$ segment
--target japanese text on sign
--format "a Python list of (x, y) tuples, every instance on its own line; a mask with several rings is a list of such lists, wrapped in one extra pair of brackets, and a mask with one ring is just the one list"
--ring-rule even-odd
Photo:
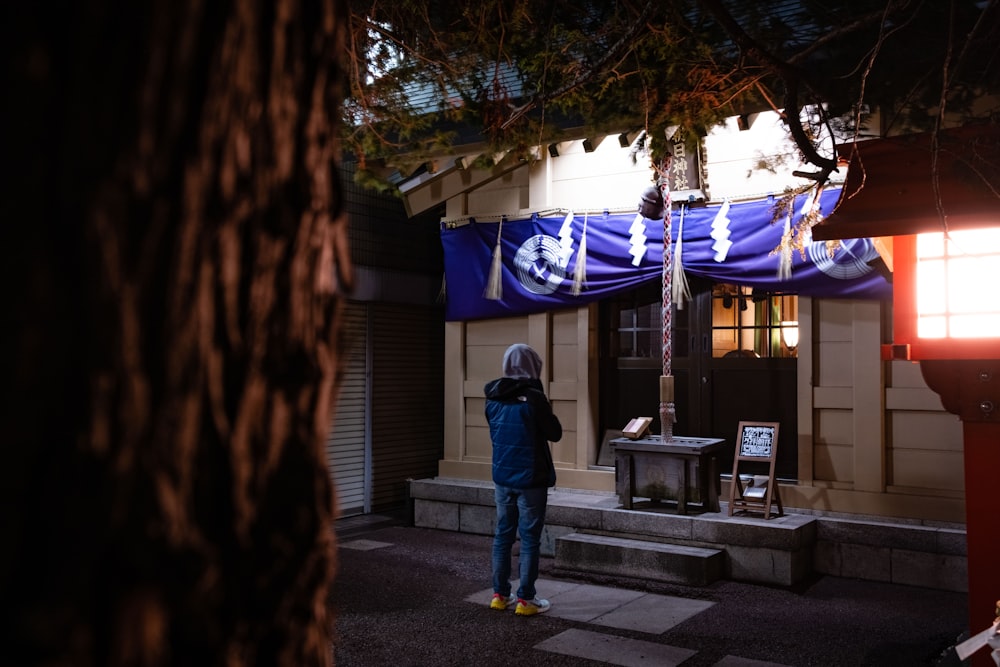
[(766, 458), (772, 456), (772, 448), (775, 430), (773, 426), (745, 426), (742, 432), (742, 436), (740, 446), (740, 456), (762, 457)]
[(674, 159), (671, 162), (671, 170), (673, 173), (673, 181), (671, 185), (671, 190), (686, 190), (690, 188), (688, 178), (688, 163), (684, 142), (677, 142), (673, 144), (673, 155)]

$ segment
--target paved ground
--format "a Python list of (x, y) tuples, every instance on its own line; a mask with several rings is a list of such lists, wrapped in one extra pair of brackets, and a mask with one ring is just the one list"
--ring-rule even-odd
[(792, 590), (726, 581), (700, 588), (606, 578), (569, 579), (552, 575), (552, 559), (542, 558), (539, 595), (553, 601), (549, 614), (526, 618), (490, 609), (490, 537), (394, 525), (365, 525), (344, 521), (338, 528), (340, 566), (333, 593), (336, 615), (335, 657), (338, 667), (365, 666), (435, 667), (477, 665), (668, 666), (699, 667), (911, 666), (959, 664), (951, 648), (966, 630), (966, 598), (964, 594), (830, 577), (819, 578)]

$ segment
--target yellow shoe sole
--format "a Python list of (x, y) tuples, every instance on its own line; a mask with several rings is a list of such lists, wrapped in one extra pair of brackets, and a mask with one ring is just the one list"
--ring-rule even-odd
[(537, 607), (529, 605), (523, 605), (519, 603), (515, 610), (515, 615), (530, 616), (539, 614), (545, 611)]

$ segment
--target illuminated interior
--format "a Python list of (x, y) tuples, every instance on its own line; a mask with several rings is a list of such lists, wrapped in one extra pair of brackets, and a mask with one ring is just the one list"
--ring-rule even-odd
[(939, 233), (919, 234), (916, 243), (916, 288), (917, 334), (918, 338), (1000, 338), (1000, 231), (1000, 227)]
[(782, 337), (786, 345), (789, 349), (794, 350), (798, 347), (799, 339), (799, 335), (798, 322), (794, 320), (790, 320), (786, 321), (782, 321), (781, 326)]
[(712, 323), (712, 357), (735, 357), (758, 358), (794, 357), (798, 341), (796, 322), (794, 343), (789, 343), (786, 321), (794, 321), (797, 317), (798, 296), (794, 294), (784, 294), (759, 291), (743, 285), (717, 283), (713, 288)]

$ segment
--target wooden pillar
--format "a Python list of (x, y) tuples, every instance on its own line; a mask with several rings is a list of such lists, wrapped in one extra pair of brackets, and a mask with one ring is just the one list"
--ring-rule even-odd
[[(1000, 360), (926, 360), (920, 362), (923, 375), (930, 388), (940, 395), (945, 409), (959, 416), (963, 423), (968, 579), (969, 633), (974, 634), (986, 628), (995, 618), (997, 600), (1000, 596), (1000, 528), (997, 513), (1000, 508), (997, 479), (1000, 474)], [(971, 657), (971, 665), (985, 667), (994, 665), (988, 648), (983, 648)]]

